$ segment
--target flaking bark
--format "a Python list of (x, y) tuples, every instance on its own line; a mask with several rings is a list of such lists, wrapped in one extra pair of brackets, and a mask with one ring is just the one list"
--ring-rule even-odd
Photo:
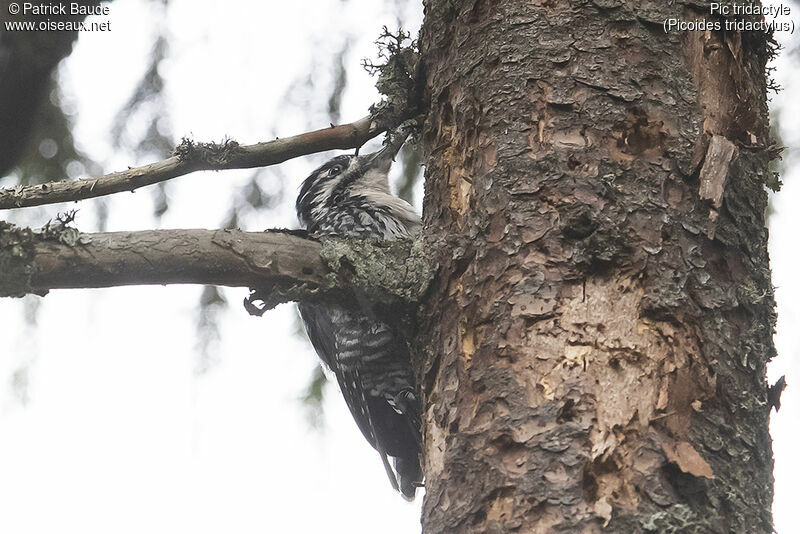
[(634, 532), (771, 533), (772, 467), (765, 366), (772, 354), (774, 315), (764, 222), (769, 147), (764, 68), (770, 52), (764, 34), (662, 32), (661, 21), (670, 16), (709, 16), (707, 2), (561, 1), (549, 2), (428, 0), (420, 44), (431, 108), (423, 139), (426, 150), (425, 223), (432, 234), (449, 236), (438, 255), (440, 271), (420, 314), (419, 360), (424, 398), (426, 494), (422, 520), (424, 533), (495, 532)]

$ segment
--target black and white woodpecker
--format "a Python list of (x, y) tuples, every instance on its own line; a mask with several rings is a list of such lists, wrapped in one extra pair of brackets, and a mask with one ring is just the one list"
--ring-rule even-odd
[[(320, 358), (335, 375), (347, 405), (364, 437), (379, 453), (392, 485), (409, 501), (414, 498), (416, 488), (423, 482), (420, 464), (420, 407), (407, 343), (398, 332), (398, 314), (379, 310), (354, 294), (333, 303), (299, 303), (299, 309), (309, 337)], [(421, 228), (421, 221), (411, 205), (390, 193), (387, 173), (402, 140), (374, 153), (360, 156), (342, 155), (335, 157), (317, 169), (303, 182), (296, 203), (297, 214), (302, 225), (314, 236), (332, 236), (357, 239), (389, 240), (411, 236)], [(393, 469), (387, 457), (393, 458)]]

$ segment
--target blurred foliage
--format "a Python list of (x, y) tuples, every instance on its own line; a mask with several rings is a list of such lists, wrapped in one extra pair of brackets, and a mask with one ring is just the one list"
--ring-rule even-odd
[(776, 110), (771, 112), (770, 117), (770, 142), (773, 147), (781, 147), (779, 152), (776, 148), (777, 156), (768, 163), (768, 176), (766, 181), (766, 185), (770, 191), (769, 198), (765, 215), (765, 223), (769, 227), (771, 217), (774, 213), (775, 209), (773, 204), (774, 194), (780, 191), (783, 184), (781, 178), (787, 171), (786, 161), (783, 157), (785, 152), (784, 145), (781, 134), (781, 127), (782, 113)]
[(11, 390), (15, 399), (23, 406), (27, 405), (30, 400), (30, 395), (29, 391), (32, 369), (38, 357), (38, 349), (36, 341), (36, 332), (38, 328), (38, 322), (42, 301), (41, 297), (33, 295), (27, 295), (23, 300), (23, 304), (26, 328), (28, 331), (28, 336), (29, 341), (27, 354), (21, 355), (21, 360), (11, 376)]
[[(245, 185), (235, 192), (227, 214), (222, 222), (222, 228), (229, 229), (240, 229), (241, 221), (245, 219), (247, 215), (263, 210), (271, 209), (282, 203), (285, 177), (278, 167), (269, 167), (255, 171)], [(262, 181), (269, 183), (273, 188), (269, 191), (263, 187)]]
[(348, 39), (333, 59), (333, 82), (330, 94), (328, 98), (328, 114), (331, 124), (339, 124), (341, 117), (341, 107), (342, 97), (347, 85), (347, 70), (345, 60), (347, 54), (350, 48), (350, 43)]
[(77, 177), (81, 174), (101, 171), (100, 167), (76, 148), (71, 129), (71, 121), (65, 110), (65, 106), (54, 77), (51, 78), (49, 96), (42, 101), (38, 110), (33, 117), (34, 123), (31, 134), (15, 170), (20, 184), (37, 184)]
[[(172, 152), (175, 143), (170, 131), (168, 107), (164, 95), (165, 82), (159, 71), (159, 66), (166, 56), (168, 51), (167, 38), (163, 30), (157, 36), (149, 57), (148, 66), (138, 84), (125, 104), (118, 112), (112, 123), (111, 136), (115, 146), (130, 148), (139, 156), (162, 158), (168, 157)], [(135, 137), (129, 132), (128, 125), (133, 122), (148, 124), (144, 132)]]
[(218, 286), (204, 286), (200, 296), (196, 330), (197, 334), (196, 344), (198, 353), (195, 363), (195, 374), (202, 375), (215, 366), (220, 360), (218, 350), (220, 336), (219, 323), (221, 316), (228, 308), (228, 303)]
[[(159, 66), (167, 56), (168, 48), (166, 29), (162, 27), (157, 36), (148, 59), (148, 66), (139, 82), (122, 108), (117, 113), (111, 125), (111, 138), (115, 147), (131, 150), (140, 159), (164, 159), (170, 156), (175, 145), (175, 141), (170, 124), (169, 112), (164, 93), (165, 82), (159, 71)], [(154, 217), (158, 220), (169, 210), (169, 198), (166, 192), (167, 183), (161, 182), (152, 191)], [(131, 124), (146, 125), (142, 132), (132, 132)]]
[(781, 114), (777, 112), (773, 112), (770, 118), (770, 135), (771, 151), (774, 157), (769, 163), (768, 168), (768, 177), (765, 185), (773, 192), (778, 192), (782, 185), (781, 177), (786, 173), (786, 164), (782, 156), (785, 149), (780, 130)]
[[(70, 156), (75, 150), (69, 131), (65, 114), (60, 109), (54, 81), (57, 67), (63, 58), (69, 55), (78, 36), (78, 30), (65, 29), (57, 32), (37, 31), (0, 31), (0, 141), (4, 149), (0, 152), (0, 178), (12, 174), (23, 183), (40, 183), (65, 178)], [(24, 9), (17, 19), (36, 25), (50, 21), (50, 15), (34, 10)], [(78, 23), (84, 19), (84, 15), (67, 12), (60, 16), (60, 22)], [(7, 0), (0, 0), (0, 18), (6, 19), (14, 4)], [(88, 6), (98, 4), (100, 0), (80, 0), (73, 3)]]
[(320, 429), (324, 423), (324, 398), (325, 386), (328, 380), (321, 365), (317, 365), (312, 374), (303, 394), (300, 399), (305, 408), (306, 418), (310, 426), (315, 429)]

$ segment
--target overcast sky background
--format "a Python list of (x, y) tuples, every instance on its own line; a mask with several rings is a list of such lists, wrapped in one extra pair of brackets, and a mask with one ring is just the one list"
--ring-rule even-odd
[[(0, 530), (15, 534), (69, 533), (264, 532), (418, 533), (421, 496), (411, 505), (392, 492), (378, 457), (359, 433), (334, 386), (330, 386), (323, 429), (311, 429), (299, 399), (317, 362), (311, 346), (297, 334), (294, 305), (284, 305), (260, 318), (249, 317), (237, 304), (247, 295), (244, 289), (225, 289), (233, 308), (222, 317), (217, 357), (207, 372), (197, 375), (196, 307), (201, 288), (174, 286), (52, 291), (45, 299), (0, 300), (0, 324), (11, 333), (12, 345), (0, 348)], [(303, 92), (288, 106), (285, 97), (291, 83), (314, 71), (314, 82), (324, 89), (332, 82), (333, 67), (326, 62), (349, 38), (348, 83), (341, 110), (344, 122), (362, 117), (377, 98), (373, 81), (360, 67), (360, 59), (376, 55), (373, 43), (384, 24), (394, 28), (399, 17), (415, 33), (422, 19), (421, 3), (366, 0), (316, 0), (312, 2), (172, 0), (166, 10), (147, 0), (115, 0), (110, 6), (111, 32), (85, 33), (58, 73), (63, 93), (75, 112), (75, 135), (80, 147), (109, 171), (144, 162), (112, 147), (108, 129), (140, 77), (160, 24), (168, 33), (169, 52), (162, 68), (172, 132), (202, 140), (219, 140), (227, 135), (244, 144), (324, 126), (324, 102), (303, 102)], [(775, 212), (771, 220), (771, 256), (778, 301), (778, 357), (769, 368), (771, 382), (786, 373), (789, 386), (772, 424), (776, 462), (775, 526), (780, 533), (793, 532), (796, 513), (800, 408), (799, 348), (800, 291), (797, 231), (800, 226), (800, 177), (792, 170), (784, 175), (784, 189), (774, 197)], [(108, 230), (219, 227), (237, 191), (251, 178), (251, 170), (199, 173), (168, 183), (171, 208), (159, 223), (153, 218), (151, 192), (117, 195), (109, 200)], [(775, 77), (785, 90), (771, 100), (779, 116), (788, 169), (797, 168), (800, 108), (796, 36), (777, 35), (787, 48), (776, 64)], [(239, 225), (246, 230), (295, 225), (293, 204), (298, 185), (320, 160), (301, 157), (259, 178), (265, 191), (286, 191), (277, 208), (244, 216)], [(51, 208), (19, 210), (13, 216), (30, 226), (41, 226), (55, 211)], [(77, 227), (90, 232), (96, 220), (96, 201), (81, 202)]]

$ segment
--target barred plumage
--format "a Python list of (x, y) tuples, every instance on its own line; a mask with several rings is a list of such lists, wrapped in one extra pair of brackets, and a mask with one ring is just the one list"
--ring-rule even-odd
[[(378, 309), (357, 295), (353, 294), (334, 304), (300, 303), (299, 308), (309, 337), (320, 358), (335, 374), (346, 402), (359, 428), (367, 440), (379, 453), (393, 486), (407, 499), (413, 499), (416, 487), (423, 481), (419, 462), (420, 444), (420, 407), (407, 344), (399, 335), (396, 314)], [(420, 228), (420, 219), (409, 203), (390, 194), (387, 177), (396, 150), (390, 146), (376, 153), (360, 156), (337, 156), (313, 172), (303, 183), (296, 204), (298, 219), (314, 236), (331, 235), (351, 238), (388, 240), (410, 236)], [(394, 470), (389, 464), (387, 456), (394, 458)]]

